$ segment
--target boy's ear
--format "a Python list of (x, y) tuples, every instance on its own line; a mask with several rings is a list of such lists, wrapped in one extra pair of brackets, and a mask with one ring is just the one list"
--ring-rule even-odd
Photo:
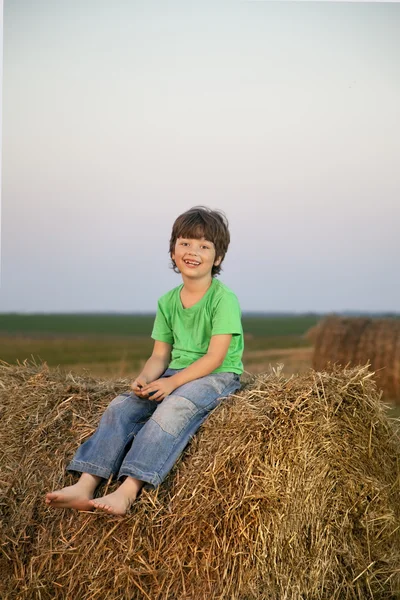
[(218, 257), (214, 262), (214, 266), (218, 266), (221, 262), (222, 261), (222, 257)]

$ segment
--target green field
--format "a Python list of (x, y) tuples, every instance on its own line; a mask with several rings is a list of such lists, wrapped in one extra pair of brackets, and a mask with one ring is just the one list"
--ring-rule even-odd
[[(135, 336), (150, 336), (154, 319), (154, 314), (133, 315), (117, 314), (33, 314), (26, 315), (20, 314), (0, 314), (0, 334), (13, 334), (36, 335), (41, 334), (66, 335)], [(261, 316), (243, 315), (243, 327), (245, 332), (257, 337), (274, 336), (301, 336), (310, 328), (316, 324), (320, 317), (314, 314), (285, 316)]]
[[(59, 366), (66, 369), (81, 370), (85, 369), (100, 375), (121, 375), (137, 371), (151, 352), (153, 342), (150, 337), (155, 315), (116, 315), (82, 314), (36, 315), (2, 314), (0, 318), (0, 359), (10, 364), (28, 359), (38, 362), (45, 362), (51, 367)], [(284, 316), (262, 316), (244, 315), (243, 324), (246, 337), (246, 360), (250, 364), (251, 354), (255, 353), (255, 363), (260, 370), (264, 362), (260, 352), (311, 346), (309, 342), (304, 336), (308, 329), (316, 324), (318, 317), (314, 315)], [(272, 356), (267, 359), (272, 361), (279, 360), (279, 356)]]

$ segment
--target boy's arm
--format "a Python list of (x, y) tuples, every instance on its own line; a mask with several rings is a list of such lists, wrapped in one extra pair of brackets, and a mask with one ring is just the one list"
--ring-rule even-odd
[(160, 401), (166, 396), (172, 393), (173, 390), (190, 381), (206, 376), (212, 372), (222, 364), (228, 351), (232, 336), (231, 334), (212, 335), (207, 353), (202, 357), (181, 371), (170, 377), (156, 380), (143, 388), (143, 393), (147, 394), (155, 392), (151, 397), (152, 400)]
[(152, 355), (150, 356), (141, 372), (131, 384), (132, 390), (141, 397), (147, 396), (147, 394), (143, 394), (144, 388), (146, 386), (151, 382), (158, 379), (164, 372), (168, 366), (170, 361), (171, 351), (172, 346), (168, 343), (155, 340)]

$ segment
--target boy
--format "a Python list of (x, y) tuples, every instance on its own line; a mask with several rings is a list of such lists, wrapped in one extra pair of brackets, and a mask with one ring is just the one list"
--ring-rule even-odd
[[(112, 401), (106, 410), (95, 433), (81, 445), (67, 469), (82, 473), (77, 484), (46, 494), (46, 502), (49, 506), (63, 508), (68, 507), (80, 510), (100, 510), (115, 515), (125, 515), (144, 485), (151, 488), (159, 485), (170, 471), (187, 444), (210, 413), (222, 399), (239, 389), (242, 370), (243, 336), (239, 303), (235, 295), (214, 277), (219, 274), (230, 240), (227, 220), (223, 213), (203, 207), (194, 207), (177, 218), (173, 226), (169, 250), (174, 271), (181, 274), (183, 283), (160, 298), (152, 334), (154, 349), (142, 371), (132, 383), (133, 392), (120, 395)], [(117, 490), (103, 497), (94, 499), (94, 492), (103, 479), (107, 480), (112, 475), (123, 481)]]

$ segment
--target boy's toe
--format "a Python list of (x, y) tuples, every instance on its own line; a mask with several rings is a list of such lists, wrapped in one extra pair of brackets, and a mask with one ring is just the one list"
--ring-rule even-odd
[(48, 505), (50, 505), (57, 500), (59, 496), (58, 492), (49, 492), (51, 493), (47, 493), (45, 497), (45, 503)]

